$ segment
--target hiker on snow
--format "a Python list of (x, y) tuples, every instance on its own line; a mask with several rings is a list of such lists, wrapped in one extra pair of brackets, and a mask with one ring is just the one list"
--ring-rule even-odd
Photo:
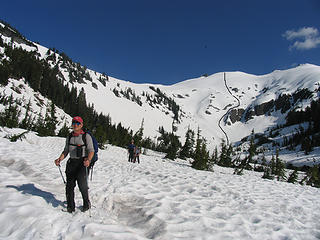
[(129, 155), (128, 162), (133, 162), (134, 160), (134, 148), (135, 150), (134, 140), (132, 139), (130, 144), (128, 146), (128, 151)]
[[(59, 158), (55, 160), (55, 164), (60, 167), (60, 163), (69, 153), (71, 158), (67, 161), (66, 172), (66, 176), (67, 180), (66, 187), (67, 211), (70, 213), (75, 211), (74, 193), (74, 189), (77, 181), (79, 189), (82, 195), (83, 201), (83, 205), (82, 212), (87, 211), (91, 206), (89, 199), (88, 190), (88, 185), (87, 180), (89, 168), (90, 163), (94, 155), (94, 150), (93, 141), (90, 135), (85, 133), (82, 128), (83, 128), (83, 122), (82, 118), (77, 116), (73, 118), (72, 123), (73, 131), (69, 137), (67, 137), (65, 147)], [(86, 143), (85, 144), (81, 135), (85, 134), (85, 139)]]
[(134, 164), (137, 160), (138, 162), (138, 164), (140, 164), (140, 160), (139, 157), (141, 152), (140, 148), (136, 146), (134, 150)]

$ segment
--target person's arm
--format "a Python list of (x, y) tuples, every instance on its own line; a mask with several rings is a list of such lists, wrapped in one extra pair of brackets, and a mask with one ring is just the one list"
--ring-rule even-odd
[(55, 160), (55, 162), (56, 166), (60, 166), (60, 162), (68, 155), (69, 151), (69, 141), (67, 136), (66, 140), (66, 144), (64, 150), (61, 154), (58, 159)]
[(94, 150), (93, 152), (89, 152), (88, 157), (84, 159), (84, 165), (85, 167), (89, 167), (89, 166), (94, 155)]
[(56, 166), (60, 166), (60, 162), (65, 158), (64, 153), (61, 153), (61, 154), (58, 159), (55, 160), (55, 162)]
[(88, 134), (86, 134), (86, 140), (88, 155), (88, 157), (84, 158), (84, 165), (85, 167), (89, 167), (90, 164), (92, 159), (94, 156), (94, 148), (92, 139), (90, 135)]

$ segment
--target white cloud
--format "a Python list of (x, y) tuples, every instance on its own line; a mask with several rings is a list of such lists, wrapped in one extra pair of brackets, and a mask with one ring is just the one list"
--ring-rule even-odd
[(288, 38), (287, 39), (287, 40), (291, 40), (297, 38), (309, 38), (315, 36), (316, 36), (320, 33), (319, 32), (316, 28), (308, 27), (305, 27), (301, 28), (297, 31), (289, 30), (284, 33), (284, 37)]
[(319, 45), (320, 45), (320, 37), (318, 29), (311, 27), (302, 27), (304, 28), (300, 28), (298, 31), (290, 30), (286, 31), (282, 36), (286, 38), (287, 40), (291, 41), (295, 39), (298, 39), (288, 48), (291, 50), (295, 48), (299, 50), (306, 50), (310, 49), (315, 48)]

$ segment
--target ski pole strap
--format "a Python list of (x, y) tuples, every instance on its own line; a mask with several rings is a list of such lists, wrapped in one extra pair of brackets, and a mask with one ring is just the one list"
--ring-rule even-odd
[(64, 183), (65, 185), (66, 183), (66, 182), (64, 178), (61, 170), (61, 166), (59, 165), (58, 164), (59, 171), (61, 176)]

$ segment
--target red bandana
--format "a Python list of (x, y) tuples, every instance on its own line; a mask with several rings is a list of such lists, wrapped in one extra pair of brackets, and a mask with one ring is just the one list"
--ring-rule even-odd
[(82, 129), (79, 133), (72, 132), (72, 135), (75, 137), (79, 136), (80, 134), (84, 134), (85, 133)]

